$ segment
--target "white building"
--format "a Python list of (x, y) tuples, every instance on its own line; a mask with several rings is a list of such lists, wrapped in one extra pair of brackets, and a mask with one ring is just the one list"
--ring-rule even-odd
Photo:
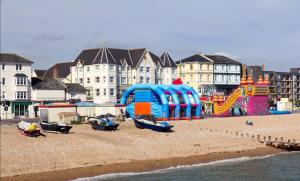
[(242, 64), (239, 62), (235, 60), (233, 60), (227, 57), (219, 55), (205, 55), (208, 59), (212, 60), (214, 65), (213, 72), (214, 79), (214, 84), (216, 87), (218, 92), (223, 92), (226, 94), (228, 94), (239, 85), (240, 85), (241, 72), (241, 68)]
[(177, 77), (177, 66), (173, 59), (171, 57), (167, 52), (164, 52), (160, 57), (164, 67), (163, 70), (162, 75), (162, 84), (172, 84), (172, 83)]
[[(87, 90), (87, 99), (92, 100), (97, 103), (116, 103), (121, 97), (123, 92), (130, 86), (137, 83), (142, 84), (148, 84), (162, 83), (163, 79), (164, 67), (162, 61), (159, 57), (143, 48), (139, 49), (118, 49), (102, 47), (97, 49), (91, 49), (83, 50), (75, 60), (71, 69), (71, 77), (72, 83), (78, 83), (84, 86)], [(173, 76), (169, 76), (171, 80)], [(176, 72), (174, 76), (176, 78)]]
[[(0, 61), (1, 65), (0, 72), (0, 101), (2, 105), (0, 109), (0, 117), (4, 119), (8, 119), (16, 117), (27, 117), (34, 113), (32, 111), (31, 92), (31, 76), (32, 70), (31, 66), (33, 62), (27, 59), (15, 54), (1, 53), (0, 56)], [(4, 103), (9, 106), (5, 110)]]

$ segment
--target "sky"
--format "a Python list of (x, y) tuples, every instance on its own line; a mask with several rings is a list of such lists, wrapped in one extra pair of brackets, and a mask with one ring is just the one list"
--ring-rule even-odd
[(300, 1), (296, 0), (187, 0), (105, 0), (50, 0), (46, 1), (36, 0), (1, 0), (1, 53), (16, 53), (35, 62), (34, 68), (45, 69), (56, 63), (74, 60), (83, 49), (96, 48), (106, 45), (113, 48), (146, 48), (159, 56), (165, 51), (169, 52), (174, 60), (179, 60), (197, 53), (214, 54), (222, 54), (238, 60), (249, 65), (258, 65), (265, 64), (267, 70), (288, 71), (290, 67), (300, 67)]

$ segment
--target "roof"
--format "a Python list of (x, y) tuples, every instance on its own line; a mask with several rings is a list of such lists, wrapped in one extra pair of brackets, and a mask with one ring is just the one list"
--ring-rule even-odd
[(127, 64), (132, 66), (135, 68), (138, 64), (142, 58), (146, 50), (145, 48), (137, 49), (119, 49), (103, 47), (101, 48), (93, 49), (89, 49), (83, 50), (73, 62), (73, 66), (77, 65), (79, 61), (80, 62), (84, 65), (101, 64), (116, 64), (121, 65), (126, 62)]
[(241, 63), (235, 60), (234, 60), (222, 55), (204, 55), (207, 57), (212, 60), (213, 60), (214, 64), (237, 64), (241, 65)]
[(73, 64), (73, 62), (65, 62), (63, 63), (58, 63), (54, 65), (47, 70), (46, 71), (44, 74), (44, 77), (47, 78), (66, 78), (70, 73), (70, 68)]
[(176, 64), (169, 54), (170, 53), (165, 52), (160, 56), (162, 57), (160, 57), (165, 68), (166, 67), (172, 67), (176, 68), (177, 66)]
[(33, 62), (28, 59), (27, 59), (16, 54), (4, 53), (0, 53), (0, 62), (11, 62), (24, 63), (28, 63), (32, 64)]
[(82, 85), (74, 83), (65, 83), (65, 84), (67, 88), (67, 92), (84, 92), (85, 94), (86, 90)]
[(66, 86), (61, 82), (55, 79), (51, 78), (47, 78), (41, 79), (43, 78), (37, 78), (33, 77), (32, 80), (32, 89), (43, 90), (65, 90), (66, 88)]
[(47, 70), (35, 69), (34, 71), (38, 78), (39, 77), (43, 77), (46, 71)]
[(156, 65), (158, 64), (163, 67), (164, 67), (164, 65), (161, 59), (159, 58), (161, 57), (159, 57), (153, 53), (151, 52), (149, 52), (149, 54)]
[(184, 63), (197, 62), (210, 63), (214, 63), (207, 58), (201, 54), (195, 54), (191, 56), (183, 59), (179, 61), (176, 62), (176, 64)]

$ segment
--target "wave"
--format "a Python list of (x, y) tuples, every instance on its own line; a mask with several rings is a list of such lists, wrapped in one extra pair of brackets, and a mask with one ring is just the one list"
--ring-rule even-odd
[(188, 169), (196, 167), (210, 166), (215, 165), (221, 165), (233, 163), (238, 163), (253, 160), (269, 158), (270, 157), (281, 154), (285, 154), (288, 152), (284, 152), (280, 153), (262, 156), (248, 157), (244, 157), (228, 159), (214, 161), (206, 163), (195, 164), (189, 165), (180, 165), (173, 167), (168, 167), (168, 168), (151, 171), (143, 172), (133, 172), (119, 173), (115, 173), (107, 174), (91, 177), (79, 178), (72, 181), (90, 181), (111, 179), (116, 178), (133, 176), (138, 175), (153, 174), (162, 173), (174, 170), (181, 169)]

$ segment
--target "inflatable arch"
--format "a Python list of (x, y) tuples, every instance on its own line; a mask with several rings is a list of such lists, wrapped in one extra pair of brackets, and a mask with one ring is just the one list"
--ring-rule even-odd
[[(181, 119), (200, 118), (201, 110), (201, 103), (197, 94), (194, 89), (186, 85), (173, 85), (135, 84), (129, 88), (124, 92), (119, 104), (126, 105), (126, 110), (130, 117), (143, 114), (151, 114), (158, 118), (162, 120), (177, 119)], [(127, 101), (128, 97), (134, 93), (134, 98), (132, 102), (127, 105)], [(195, 104), (191, 104), (189, 93), (193, 96)], [(169, 103), (167, 95), (170, 95), (173, 103)], [(181, 96), (185, 104), (180, 104), (179, 96)], [(195, 109), (193, 116), (192, 114), (192, 107)], [(184, 110), (184, 115), (180, 115), (180, 112)], [(169, 112), (174, 111), (173, 115)]]

